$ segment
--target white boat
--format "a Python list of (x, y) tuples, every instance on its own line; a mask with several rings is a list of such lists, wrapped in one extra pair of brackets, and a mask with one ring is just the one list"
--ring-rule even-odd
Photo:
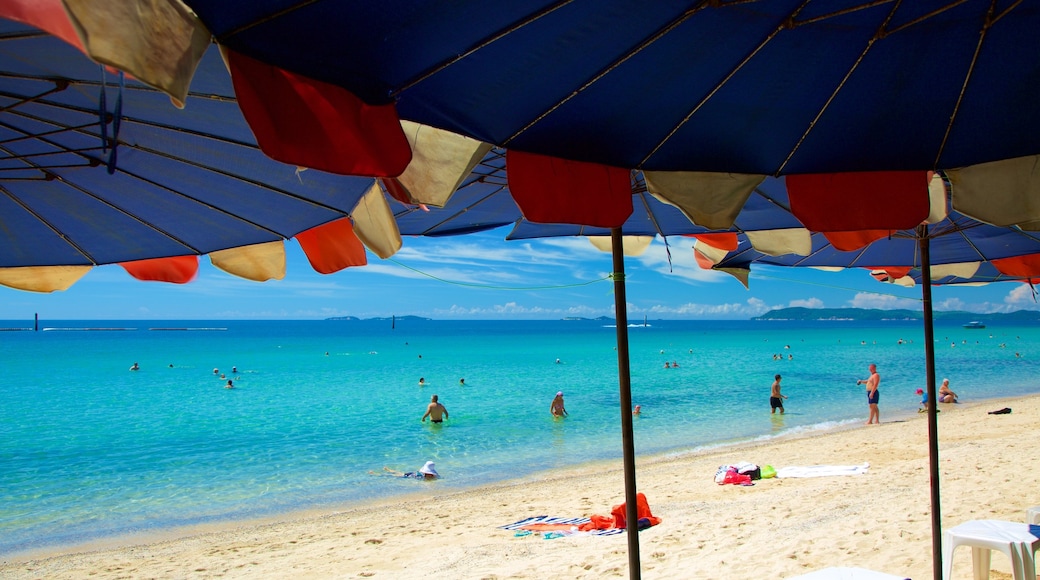
[(987, 327), (982, 322), (976, 321), (972, 321), (963, 325), (963, 328), (970, 329), (984, 329)]

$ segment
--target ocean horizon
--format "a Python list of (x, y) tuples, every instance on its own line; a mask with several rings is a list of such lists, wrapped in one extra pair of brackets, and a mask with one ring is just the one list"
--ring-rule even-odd
[[(0, 410), (0, 554), (7, 555), (183, 526), (244, 520), (407, 495), (428, 484), (444, 490), (472, 488), (561, 468), (621, 458), (616, 329), (604, 320), (454, 321), (398, 317), (367, 320), (253, 321), (229, 320), (41, 320), (41, 331), (0, 332), (5, 372), (0, 384), (5, 403)], [(633, 402), (643, 408), (634, 425), (637, 456), (675, 454), (734, 444), (734, 459), (769, 464), (769, 458), (741, 457), (739, 443), (864, 423), (868, 412), (861, 385), (868, 364), (877, 363), (881, 377), (881, 420), (896, 420), (916, 412), (926, 374), (921, 321), (754, 321), (630, 320), (629, 343)], [(963, 401), (976, 401), (1039, 393), (1040, 333), (1035, 327), (990, 323), (986, 329), (965, 329), (951, 322), (935, 326), (937, 383), (945, 376)], [(443, 478), (431, 484), (369, 474), (385, 467), (411, 472), (432, 459)], [(439, 426), (419, 421), (433, 393), (446, 405), (451, 417)], [(769, 414), (769, 386), (782, 373), (786, 415)], [(554, 421), (547, 409), (556, 391), (564, 391), (569, 418)], [(0, 321), (0, 328), (26, 328), (26, 321)]]

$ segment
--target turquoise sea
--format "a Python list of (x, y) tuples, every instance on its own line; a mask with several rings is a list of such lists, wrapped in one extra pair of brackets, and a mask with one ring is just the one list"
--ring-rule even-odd
[[(615, 327), (601, 321), (440, 321), (403, 319), (351, 321), (40, 321), (41, 331), (0, 331), (0, 556), (176, 526), (254, 518), (410, 493), (427, 484), (446, 490), (471, 487), (560, 467), (621, 457)], [(920, 321), (855, 322), (851, 321), (650, 321), (629, 328), (633, 401), (644, 409), (634, 426), (637, 455), (666, 454), (866, 421), (864, 388), (855, 384), (873, 361), (882, 375), (880, 408), (883, 422), (915, 414), (925, 375), (923, 331)], [(985, 330), (966, 330), (958, 324), (936, 327), (937, 371), (966, 402), (1040, 392), (1040, 328), (991, 325)], [(427, 460), (435, 461), (443, 479), (432, 483), (369, 475), (385, 466), (404, 471), (417, 469)], [(438, 394), (451, 416), (442, 426), (419, 422), (432, 394)], [(775, 373), (782, 373), (787, 415), (771, 416), (767, 400)], [(554, 422), (547, 408), (558, 390), (564, 391), (569, 418)], [(32, 327), (32, 321), (0, 321), (3, 328)], [(225, 389), (221, 373), (234, 380), (236, 389)], [(72, 330), (86, 327), (124, 330)]]

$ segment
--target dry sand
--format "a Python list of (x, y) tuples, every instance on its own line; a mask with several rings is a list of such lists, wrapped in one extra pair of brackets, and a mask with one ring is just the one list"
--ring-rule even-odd
[[(758, 444), (638, 461), (638, 485), (662, 523), (639, 534), (643, 578), (786, 578), (831, 566), (854, 566), (921, 579), (931, 578), (931, 538), (926, 420), (923, 414), (904, 420)], [(213, 531), (190, 530), (165, 540), (131, 538), (119, 546), (85, 549), (29, 559), (8, 559), (0, 564), (2, 578), (345, 578), (366, 577), (389, 578), (434, 574), (446, 578), (595, 578), (628, 576), (627, 536), (521, 537), (497, 527), (534, 515), (583, 516), (609, 513), (612, 505), (623, 502), (623, 479), (619, 461), (464, 492), (438, 495), (436, 483), (423, 485), (424, 494), (384, 504)], [(1037, 435), (1040, 395), (1020, 399), (940, 406), (939, 422), (943, 526), (953, 526), (970, 519), (1000, 519), (1023, 522), (1028, 507), (1040, 504), (1040, 439)], [(784, 466), (871, 464), (867, 475), (762, 480), (750, 487), (714, 484), (716, 467), (741, 461)], [(971, 551), (961, 547), (954, 557), (954, 578), (971, 578)], [(1007, 557), (994, 552), (991, 578), (1010, 578)], [(1008, 406), (1013, 413), (993, 416), (986, 412)]]

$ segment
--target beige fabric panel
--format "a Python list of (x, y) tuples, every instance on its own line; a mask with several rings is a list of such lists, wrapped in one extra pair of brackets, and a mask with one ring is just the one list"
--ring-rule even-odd
[(91, 270), (93, 266), (32, 266), (26, 267), (0, 268), (0, 285), (20, 290), (43, 293), (66, 290)]
[(262, 282), (273, 279), (284, 279), (286, 272), (286, 256), (284, 246), (284, 242), (280, 241), (269, 242), (216, 251), (209, 254), (210, 260), (214, 266), (230, 274), (253, 281)]
[(746, 289), (749, 289), (749, 274), (751, 272), (747, 269), (739, 268), (718, 268), (717, 270), (731, 275), (739, 280)]
[(195, 70), (211, 41), (211, 35), (189, 8), (179, 0), (122, 0), (114, 3), (95, 0), (62, 0), (67, 12), (89, 56), (96, 61), (124, 71), (140, 81), (167, 93), (177, 107), (183, 108)]
[(1030, 156), (981, 164), (947, 171), (951, 184), (953, 209), (981, 221), (999, 226), (1007, 226), (1021, 224), (1035, 226), (1040, 220), (1040, 156)]
[(386, 259), (397, 253), (402, 247), (402, 240), (398, 226), (392, 211), (378, 182), (373, 182), (373, 184), (357, 204), (351, 214), (355, 233), (365, 246), (382, 259)]
[(931, 265), (931, 280), (940, 279), (947, 276), (953, 276), (968, 279), (974, 276), (980, 267), (981, 262), (970, 262), (966, 263), (959, 263), (936, 265)]
[(929, 183), (929, 189), (930, 211), (926, 223), (931, 224), (939, 223), (948, 216), (948, 206), (946, 193), (946, 184), (936, 172)]
[(644, 173), (648, 191), (659, 200), (679, 208), (692, 223), (711, 229), (725, 230), (731, 228), (738, 214), (755, 188), (765, 180), (765, 175), (704, 172), (660, 172), (648, 171)]
[(699, 253), (714, 264), (717, 264), (721, 261), (728, 255), (729, 251), (724, 249), (718, 248), (704, 242), (698, 239), (694, 239), (693, 250)]
[(490, 150), (492, 146), (465, 136), (403, 120), (401, 124), (414, 156), (404, 172), (397, 178), (414, 202), (436, 207), (443, 207), (462, 182)]
[(812, 251), (812, 245), (811, 232), (804, 228), (785, 229), (754, 231), (746, 231), (745, 233), (754, 248), (761, 253), (772, 256), (779, 256), (789, 254), (808, 256)]
[[(642, 255), (649, 247), (656, 236), (622, 236), (623, 255), (633, 257)], [(612, 253), (612, 244), (610, 236), (589, 236), (588, 239), (592, 245), (602, 252)]]

